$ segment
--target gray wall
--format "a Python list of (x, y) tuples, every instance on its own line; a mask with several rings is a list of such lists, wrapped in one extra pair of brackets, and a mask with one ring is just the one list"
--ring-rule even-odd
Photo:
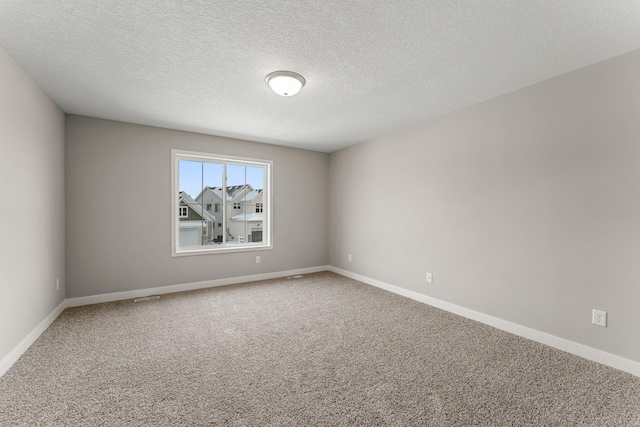
[[(64, 114), (10, 56), (4, 49), (0, 46), (0, 147), (2, 154), (2, 165), (0, 169), (0, 198), (2, 204), (0, 218), (0, 360), (6, 356), (23, 338), (41, 322), (63, 301), (65, 296), (64, 223)], [(56, 291), (55, 278), (61, 279), (60, 289)]]
[[(331, 265), (628, 358), (640, 362), (640, 141), (640, 52), (639, 50), (334, 153), (330, 157), (330, 261)], [(591, 308), (609, 311), (609, 328), (591, 325)], [(425, 272), (434, 274), (434, 284), (426, 284)]]
[[(190, 133), (69, 115), (66, 122), (67, 260), (67, 297), (77, 297), (226, 278), (326, 265), (328, 261), (328, 154)], [(274, 219), (273, 250), (170, 258), (170, 152), (174, 148), (273, 160), (273, 187)], [(261, 264), (255, 264), (255, 255), (261, 255)]]

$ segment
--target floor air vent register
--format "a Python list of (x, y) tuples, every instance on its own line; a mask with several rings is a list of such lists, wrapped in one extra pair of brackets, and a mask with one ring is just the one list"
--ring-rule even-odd
[(161, 299), (159, 295), (152, 295), (154, 296), (150, 296), (142, 297), (134, 299), (134, 301), (135, 303), (151, 301), (157, 300)]

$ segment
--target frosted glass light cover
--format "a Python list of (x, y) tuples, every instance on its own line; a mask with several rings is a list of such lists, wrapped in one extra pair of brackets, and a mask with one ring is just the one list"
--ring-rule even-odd
[(276, 94), (283, 96), (292, 96), (298, 93), (305, 84), (305, 79), (300, 75), (296, 73), (288, 71), (275, 71), (266, 76), (266, 82)]

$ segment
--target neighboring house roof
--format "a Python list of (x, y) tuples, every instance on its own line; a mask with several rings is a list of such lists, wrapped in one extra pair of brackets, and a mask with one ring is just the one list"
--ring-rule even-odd
[(254, 190), (253, 189), (248, 183), (244, 185), (228, 186), (227, 189), (227, 194), (228, 200), (232, 200), (239, 196), (246, 187), (248, 191)]
[(216, 220), (215, 216), (203, 209), (202, 205), (200, 205), (190, 196), (185, 192), (179, 192), (179, 202), (186, 205), (207, 221), (213, 222), (217, 221)]
[(243, 213), (234, 216), (229, 219), (232, 221), (263, 221), (263, 213)]
[(244, 198), (243, 196), (243, 201), (252, 201), (262, 194), (263, 190), (261, 189), (252, 189), (251, 191), (247, 192), (247, 193)]
[(195, 199), (196, 201), (201, 202), (202, 202), (205, 192), (209, 191), (211, 192), (221, 200), (222, 200), (221, 188), (217, 187), (212, 187), (206, 186), (201, 192)]
[[(228, 202), (232, 201), (240, 195), (246, 188), (247, 192), (246, 195), (241, 199), (244, 201), (252, 201), (262, 193), (264, 189), (255, 189), (249, 184), (242, 185), (228, 186), (226, 190), (227, 194), (227, 200)], [(208, 190), (210, 191), (222, 201), (222, 187), (212, 187), (206, 186), (203, 190), (196, 198), (195, 200), (202, 200), (205, 192)]]

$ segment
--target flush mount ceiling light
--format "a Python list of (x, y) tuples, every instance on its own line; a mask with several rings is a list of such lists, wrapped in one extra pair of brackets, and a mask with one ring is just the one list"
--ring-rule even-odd
[(302, 76), (294, 72), (288, 71), (274, 71), (266, 76), (266, 82), (276, 94), (283, 96), (292, 96), (298, 93), (305, 84), (306, 82)]

